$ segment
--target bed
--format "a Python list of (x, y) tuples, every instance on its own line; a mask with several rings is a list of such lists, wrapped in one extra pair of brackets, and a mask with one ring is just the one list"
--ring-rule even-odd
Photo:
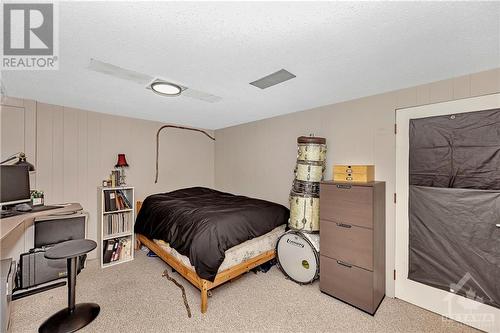
[(195, 187), (149, 196), (142, 202), (137, 202), (137, 217), (135, 227), (137, 246), (144, 245), (156, 254), (170, 266), (201, 291), (201, 312), (205, 313), (207, 309), (208, 293), (212, 289), (243, 274), (275, 257), (274, 247), (277, 239), (284, 231), (289, 215), (288, 209), (281, 205), (262, 200), (235, 195), (201, 187)]

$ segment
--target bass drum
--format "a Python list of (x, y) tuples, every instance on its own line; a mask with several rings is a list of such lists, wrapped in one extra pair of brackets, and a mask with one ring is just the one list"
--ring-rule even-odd
[(279, 268), (288, 278), (297, 283), (302, 284), (306, 284), (311, 283), (319, 277), (319, 234), (306, 234), (296, 231), (289, 231), (281, 236), (278, 240), (276, 246), (276, 256)]
[(319, 194), (312, 194), (314, 193), (304, 194), (292, 191), (290, 194), (290, 212), (289, 227), (292, 229), (305, 232), (318, 232), (320, 227), (319, 210)]

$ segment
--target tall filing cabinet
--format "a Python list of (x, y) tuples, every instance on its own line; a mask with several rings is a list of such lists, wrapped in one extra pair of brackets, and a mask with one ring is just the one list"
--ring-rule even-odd
[(325, 181), (320, 184), (320, 242), (321, 246), (320, 257), (320, 290), (325, 293), (337, 298), (371, 314), (375, 313), (385, 294), (385, 182), (351, 183)]

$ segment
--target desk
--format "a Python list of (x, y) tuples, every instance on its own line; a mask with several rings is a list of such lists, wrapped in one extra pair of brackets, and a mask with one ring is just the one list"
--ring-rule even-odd
[(20, 254), (27, 251), (33, 247), (34, 239), (34, 219), (37, 217), (53, 215), (82, 210), (82, 206), (78, 203), (71, 203), (54, 209), (36, 212), (31, 212), (6, 218), (0, 219), (1, 249), (1, 259), (11, 257), (17, 261)]
[(75, 211), (82, 211), (82, 206), (78, 203), (71, 203), (61, 207), (49, 210), (42, 211), (31, 213), (33, 212), (28, 212), (25, 214), (18, 215), (0, 219), (0, 231), (2, 240), (11, 232), (20, 225), (30, 220), (32, 223), (35, 217), (51, 215)]

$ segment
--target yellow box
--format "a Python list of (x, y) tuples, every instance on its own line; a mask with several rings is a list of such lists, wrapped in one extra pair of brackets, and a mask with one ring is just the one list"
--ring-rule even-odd
[(333, 168), (333, 181), (356, 182), (372, 182), (375, 178), (374, 165), (335, 165)]

